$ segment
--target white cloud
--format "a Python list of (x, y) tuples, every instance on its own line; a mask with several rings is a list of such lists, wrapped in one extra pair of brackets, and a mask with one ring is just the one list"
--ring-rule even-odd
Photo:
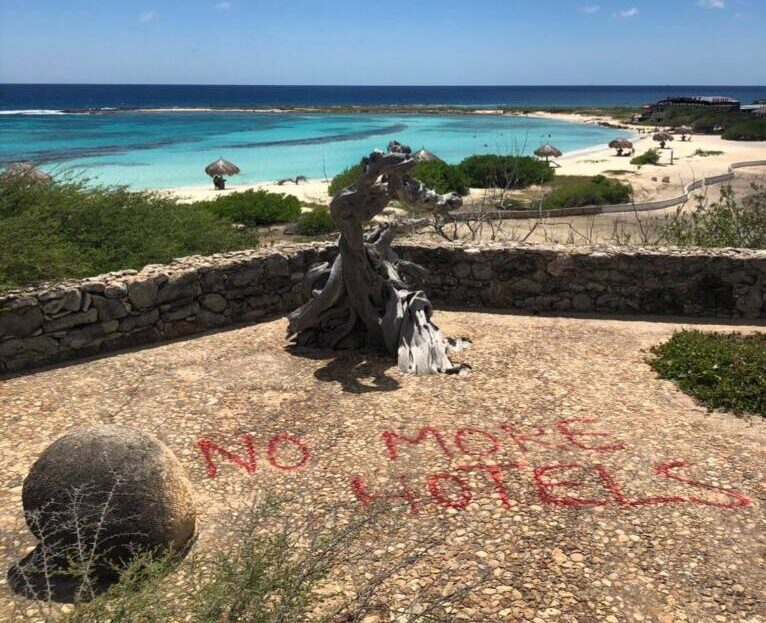
[(157, 20), (158, 16), (157, 11), (152, 10), (143, 12), (139, 15), (139, 23), (147, 23), (152, 22)]
[(225, 11), (233, 8), (233, 3), (228, 1), (223, 1), (225, 2), (219, 2), (214, 5), (214, 8), (217, 10)]
[(725, 8), (725, 0), (698, 0), (697, 4), (701, 7), (707, 9), (721, 9)]
[(599, 5), (588, 5), (580, 8), (580, 12), (587, 14), (593, 14), (599, 12), (601, 8)]
[(626, 9), (622, 11), (620, 11), (619, 15), (624, 18), (631, 18), (639, 14), (639, 9), (635, 7), (631, 7), (633, 8)]

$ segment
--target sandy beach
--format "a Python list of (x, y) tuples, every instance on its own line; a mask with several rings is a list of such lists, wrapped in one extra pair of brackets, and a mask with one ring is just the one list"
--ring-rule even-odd
[[(617, 157), (615, 150), (603, 145), (565, 154), (556, 161), (560, 166), (556, 175), (616, 175), (621, 180), (633, 186), (636, 199), (640, 201), (666, 198), (680, 194), (686, 184), (702, 177), (726, 173), (731, 163), (766, 159), (766, 142), (728, 141), (713, 135), (695, 135), (688, 141), (681, 141), (679, 136), (662, 151), (660, 166), (646, 166), (639, 168), (630, 164), (630, 156)], [(259, 189), (290, 194), (308, 203), (327, 204), (330, 198), (327, 192), (328, 180), (313, 179), (297, 184), (289, 182), (282, 185), (271, 182), (252, 184), (237, 184), (233, 178), (225, 191), (215, 191), (211, 185), (178, 187), (164, 190), (183, 201), (188, 202), (212, 199), (223, 195), (250, 189)], [(537, 112), (529, 115), (563, 121), (592, 124), (615, 123), (610, 117), (568, 113)], [(633, 140), (636, 154), (640, 154), (651, 148), (660, 147), (652, 138), (653, 133), (639, 134), (639, 130), (647, 130), (641, 126), (628, 126), (635, 134)], [(480, 201), (485, 194), (483, 190), (473, 189), (467, 202)], [(707, 156), (695, 155), (698, 150), (723, 153)], [(758, 174), (762, 169), (754, 168), (747, 172)], [(497, 111), (483, 111), (487, 114), (497, 114)]]
[(297, 184), (290, 182), (280, 185), (275, 182), (266, 182), (254, 184), (238, 184), (234, 181), (227, 181), (227, 188), (223, 191), (215, 190), (212, 185), (181, 187), (161, 190), (176, 197), (182, 202), (193, 202), (214, 199), (228, 194), (250, 190), (265, 190), (269, 192), (290, 194), (307, 203), (325, 204), (329, 203), (330, 198), (327, 191), (330, 182), (322, 179), (313, 179)]
[[(619, 177), (623, 180), (630, 183), (638, 200), (659, 199), (680, 194), (685, 185), (699, 178), (728, 172), (728, 168), (732, 163), (766, 159), (766, 142), (736, 141), (724, 140), (718, 135), (693, 135), (689, 141), (681, 141), (679, 136), (661, 152), (660, 166), (646, 166), (639, 168), (630, 164), (631, 157), (618, 157), (615, 150), (602, 146), (582, 152), (566, 154), (556, 161), (562, 166), (556, 170), (558, 175), (594, 175), (616, 171), (631, 171)], [(535, 116), (574, 122), (596, 124), (615, 121), (607, 117), (560, 113), (538, 112)], [(646, 130), (644, 126), (630, 125), (630, 129), (636, 133), (633, 139), (636, 155), (640, 154), (651, 148), (658, 148), (659, 144), (651, 139), (654, 133), (638, 134), (639, 129)], [(698, 150), (723, 153), (709, 156), (695, 155)], [(760, 169), (754, 168), (750, 172), (757, 173)], [(766, 176), (766, 168), (761, 168), (764, 174)], [(669, 182), (661, 181), (667, 177)]]

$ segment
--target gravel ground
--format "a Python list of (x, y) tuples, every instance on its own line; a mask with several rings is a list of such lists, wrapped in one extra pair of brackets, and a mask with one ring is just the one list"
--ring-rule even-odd
[[(272, 490), (287, 500), (285, 514), (361, 514), (376, 495), (388, 494), (397, 517), (369, 543), (369, 564), (384, 564), (425, 538), (436, 541), (418, 563), (402, 571), (386, 588), (388, 607), (396, 608), (433, 583), (438, 589), (472, 583), (483, 572), (487, 577), (460, 602), (454, 617), (492, 621), (557, 621), (766, 622), (765, 518), (766, 424), (762, 419), (707, 412), (672, 384), (658, 379), (645, 362), (649, 348), (688, 324), (682, 319), (600, 319), (441, 311), (435, 317), (447, 335), (470, 337), (474, 346), (460, 357), (474, 367), (470, 375), (417, 377), (400, 375), (390, 359), (376, 355), (296, 352), (285, 348), (285, 319), (0, 380), (0, 560), (5, 570), (32, 538), (19, 527), (21, 484), (33, 460), (48, 444), (72, 427), (111, 422), (137, 426), (160, 437), (179, 457), (193, 482), (200, 512), (200, 550), (214, 548), (252, 494)], [(5, 579), (0, 582), (0, 614), (11, 610)], [(704, 324), (709, 331), (733, 328)]]

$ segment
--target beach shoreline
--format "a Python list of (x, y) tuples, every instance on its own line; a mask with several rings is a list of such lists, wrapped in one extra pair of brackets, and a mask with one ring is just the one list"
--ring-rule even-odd
[[(662, 150), (660, 166), (637, 167), (630, 164), (630, 157), (618, 157), (614, 150), (603, 144), (569, 152), (557, 159), (557, 175), (577, 176), (614, 175), (614, 171), (625, 171), (617, 177), (633, 186), (636, 199), (641, 201), (667, 198), (681, 193), (685, 185), (702, 177), (724, 174), (732, 163), (766, 159), (766, 142), (728, 141), (716, 135), (693, 135), (690, 141), (676, 140), (668, 144), (668, 149)], [(160, 189), (181, 201), (188, 202), (212, 199), (235, 192), (253, 189), (290, 194), (307, 203), (326, 204), (331, 200), (327, 192), (329, 180), (311, 179), (301, 184), (268, 182), (238, 185), (234, 180), (226, 191), (215, 191), (210, 184)], [(525, 116), (600, 126), (608, 120), (602, 115), (575, 112), (556, 113), (539, 110)], [(636, 154), (659, 147), (650, 134), (639, 134), (638, 130), (646, 127), (627, 123), (624, 128), (631, 131)], [(477, 201), (484, 191), (475, 188), (467, 201)], [(697, 151), (723, 153), (706, 156), (695, 155)], [(674, 163), (670, 165), (671, 149)]]

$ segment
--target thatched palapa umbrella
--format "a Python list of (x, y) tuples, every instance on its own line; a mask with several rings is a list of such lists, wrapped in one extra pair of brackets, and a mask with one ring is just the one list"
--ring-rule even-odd
[(659, 132), (653, 136), (653, 140), (660, 143), (660, 146), (663, 150), (665, 147), (665, 143), (675, 140), (671, 133), (665, 132)]
[(443, 162), (442, 159), (437, 156), (424, 148), (423, 148), (413, 154), (412, 158), (418, 162)]
[(35, 167), (32, 164), (25, 162), (8, 165), (0, 176), (0, 179), (7, 180), (14, 178), (21, 178), (25, 181), (32, 184), (44, 184), (52, 181), (52, 177), (48, 174)]
[(633, 148), (633, 143), (626, 139), (622, 138), (618, 138), (613, 140), (609, 143), (609, 147), (617, 150), (617, 156), (622, 156), (624, 150)]
[(545, 158), (546, 162), (549, 162), (549, 157), (559, 157), (563, 154), (560, 150), (548, 143), (546, 143), (533, 152), (535, 155), (541, 158)]
[(687, 135), (691, 135), (693, 133), (693, 129), (691, 127), (687, 126), (684, 126), (686, 125), (675, 128), (676, 132), (681, 134), (682, 138), (680, 140), (685, 141)]
[(221, 190), (225, 189), (225, 181), (224, 176), (229, 176), (239, 174), (240, 170), (236, 165), (221, 158), (205, 167), (205, 172), (213, 178), (214, 187)]

